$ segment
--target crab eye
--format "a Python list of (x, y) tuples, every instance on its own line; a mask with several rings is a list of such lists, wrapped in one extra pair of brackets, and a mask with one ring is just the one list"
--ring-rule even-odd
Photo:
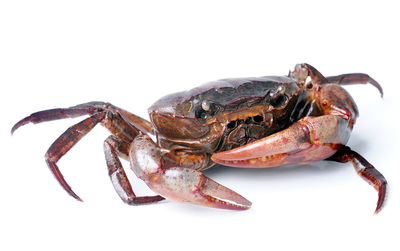
[(275, 107), (280, 107), (284, 106), (287, 102), (288, 99), (286, 95), (281, 95), (277, 97), (271, 101), (271, 105)]
[(209, 111), (211, 106), (210, 104), (211, 103), (206, 100), (205, 99), (202, 103), (202, 105), (201, 105), (203, 110), (205, 111)]
[(205, 111), (201, 106), (200, 109), (198, 109), (195, 113), (195, 117), (198, 119), (206, 120), (208, 117), (207, 111)]
[(195, 115), (197, 119), (207, 120), (210, 116), (213, 116), (217, 114), (222, 109), (220, 105), (212, 101), (207, 100), (203, 100), (205, 101), (202, 101), (201, 105), (197, 107), (197, 110), (195, 111)]

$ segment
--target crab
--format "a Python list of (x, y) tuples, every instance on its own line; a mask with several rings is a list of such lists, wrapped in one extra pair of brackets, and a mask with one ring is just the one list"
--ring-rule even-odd
[[(45, 155), (45, 161), (59, 183), (74, 198), (81, 201), (80, 197), (74, 192), (65, 180), (57, 165), (58, 161), (83, 137), (99, 123), (108, 129), (111, 134), (104, 142), (105, 157), (110, 179), (121, 200), (130, 205), (157, 202), (166, 198), (175, 201), (217, 208), (240, 210), (249, 209), (252, 203), (241, 195), (205, 176), (202, 172), (216, 164), (235, 167), (250, 168), (265, 168), (289, 165), (303, 165), (323, 160), (352, 163), (357, 173), (378, 191), (378, 200), (375, 213), (379, 212), (384, 202), (387, 183), (383, 175), (358, 153), (346, 146), (358, 114), (357, 106), (350, 95), (342, 86), (352, 84), (372, 84), (383, 94), (381, 86), (367, 74), (357, 73), (325, 77), (310, 64), (297, 64), (295, 69), (286, 76), (270, 76), (264, 77), (224, 79), (208, 83), (194, 89), (165, 96), (153, 104), (149, 109), (150, 122), (114, 105), (103, 102), (90, 102), (67, 108), (59, 108), (36, 112), (16, 123), (10, 133), (29, 122), (36, 123), (85, 115), (89, 117), (67, 129), (50, 147)], [(137, 196), (134, 192), (121, 163), (120, 159), (127, 160), (136, 176), (144, 181), (157, 195), (151, 196)]]

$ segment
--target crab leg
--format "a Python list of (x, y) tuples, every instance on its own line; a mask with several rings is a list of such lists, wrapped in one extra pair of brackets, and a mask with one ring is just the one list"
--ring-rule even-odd
[(26, 117), (19, 121), (13, 126), (11, 130), (11, 134), (12, 134), (20, 127), (31, 122), (35, 124), (43, 122), (61, 119), (68, 118), (74, 118), (80, 116), (82, 116), (88, 114), (88, 111), (85, 109), (81, 109), (58, 108), (54, 109), (46, 110), (34, 113), (29, 116)]
[(351, 161), (355, 169), (358, 174), (378, 191), (378, 200), (376, 209), (374, 214), (377, 214), (381, 209), (385, 198), (386, 192), (386, 188), (387, 182), (384, 176), (371, 164), (359, 154), (346, 146), (342, 146), (334, 155), (327, 159), (328, 160), (344, 163)]
[(130, 183), (119, 159), (118, 160), (117, 151), (113, 145), (117, 144), (122, 146), (115, 137), (111, 135), (106, 140), (104, 143), (104, 149), (106, 161), (108, 168), (110, 178), (115, 189), (122, 200), (126, 203), (130, 205), (136, 204), (140, 204), (156, 202), (165, 199), (159, 195), (153, 196), (143, 196), (139, 197), (135, 195), (133, 191)]
[(190, 168), (177, 166), (173, 167), (167, 167), (163, 166), (163, 158), (164, 150), (160, 149), (147, 135), (138, 135), (130, 146), (130, 160), (132, 169), (138, 177), (146, 182), (150, 189), (164, 197), (175, 201), (194, 204), (211, 207), (238, 210), (242, 210), (250, 208), (251, 202), (235, 192), (223, 186), (202, 174), (201, 172)]
[(82, 201), (79, 196), (75, 194), (71, 188), (65, 180), (59, 169), (57, 165), (58, 160), (64, 155), (84, 136), (98, 123), (104, 118), (105, 114), (103, 113), (98, 113), (69, 128), (51, 145), (46, 154), (45, 157), (46, 162), (50, 169), (52, 171), (56, 178), (62, 186), (71, 196), (80, 201)]
[(89, 110), (97, 109), (98, 110), (106, 110), (111, 112), (111, 113), (120, 115), (123, 119), (141, 131), (147, 134), (152, 134), (154, 133), (154, 129), (151, 123), (148, 121), (127, 111), (124, 110), (109, 103), (94, 101), (95, 102), (90, 102), (71, 107), (73, 109), (78, 109), (85, 108)]
[(291, 164), (305, 164), (325, 159), (335, 153), (339, 147), (347, 142), (350, 132), (347, 121), (338, 116), (330, 115), (315, 117), (306, 117), (300, 120), (287, 129), (240, 147), (227, 151), (216, 153), (212, 156), (212, 160), (217, 163), (230, 166), (241, 167), (270, 167)]
[(317, 70), (312, 66), (306, 63), (301, 63), (303, 64), (297, 64), (295, 67), (294, 71), (290, 71), (289, 73), (289, 77), (296, 79), (298, 83), (305, 84), (308, 76), (311, 78), (313, 83), (315, 84), (319, 84), (326, 83), (327, 81), (325, 77)]
[(382, 98), (383, 96), (383, 90), (379, 83), (369, 76), (369, 75), (361, 73), (352, 73), (350, 74), (344, 74), (336, 76), (331, 76), (326, 78), (328, 82), (328, 83), (341, 85), (362, 84), (368, 84), (368, 83), (372, 85), (378, 89), (381, 95)]
[(295, 70), (293, 72), (289, 72), (289, 76), (295, 78), (300, 83), (305, 83), (307, 77), (310, 76), (314, 84), (327, 84), (325, 83), (342, 85), (361, 84), (368, 84), (368, 83), (372, 85), (378, 89), (383, 98), (383, 90), (379, 83), (372, 78), (368, 75), (363, 73), (357, 73), (343, 74), (335, 76), (325, 77), (317, 70), (312, 66), (308, 64), (304, 63), (303, 64), (299, 64), (295, 66)]
[(112, 114), (117, 114), (123, 117), (123, 119), (139, 130), (146, 133), (152, 134), (154, 130), (151, 123), (146, 120), (139, 117), (115, 106), (111, 104), (102, 102), (89, 102), (82, 104), (78, 105), (68, 108), (59, 108), (41, 111), (32, 114), (24, 118), (15, 124), (12, 128), (11, 133), (13, 134), (15, 130), (24, 125), (31, 122), (35, 124), (43, 122), (67, 118), (74, 118), (79, 116), (88, 115), (92, 115), (98, 113), (107, 111)]

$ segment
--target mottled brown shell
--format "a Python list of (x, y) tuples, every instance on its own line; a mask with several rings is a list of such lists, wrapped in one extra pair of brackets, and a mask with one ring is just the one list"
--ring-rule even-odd
[[(288, 127), (302, 115), (306, 102), (302, 87), (292, 78), (281, 76), (270, 76), (266, 77), (225, 79), (207, 83), (194, 89), (165, 96), (153, 104), (149, 109), (150, 116), (160, 139), (185, 145), (207, 147), (209, 151), (227, 150), (261, 138)], [(215, 135), (210, 135), (211, 131)]]

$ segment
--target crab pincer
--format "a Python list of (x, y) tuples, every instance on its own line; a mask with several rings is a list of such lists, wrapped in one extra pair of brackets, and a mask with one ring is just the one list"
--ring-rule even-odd
[(207, 177), (197, 170), (186, 167), (167, 167), (163, 166), (163, 151), (146, 135), (138, 135), (131, 145), (130, 152), (130, 157), (131, 167), (137, 176), (141, 179), (155, 192), (168, 199), (175, 201), (200, 205), (205, 206), (225, 209), (242, 210), (249, 209), (252, 203), (237, 193)]

